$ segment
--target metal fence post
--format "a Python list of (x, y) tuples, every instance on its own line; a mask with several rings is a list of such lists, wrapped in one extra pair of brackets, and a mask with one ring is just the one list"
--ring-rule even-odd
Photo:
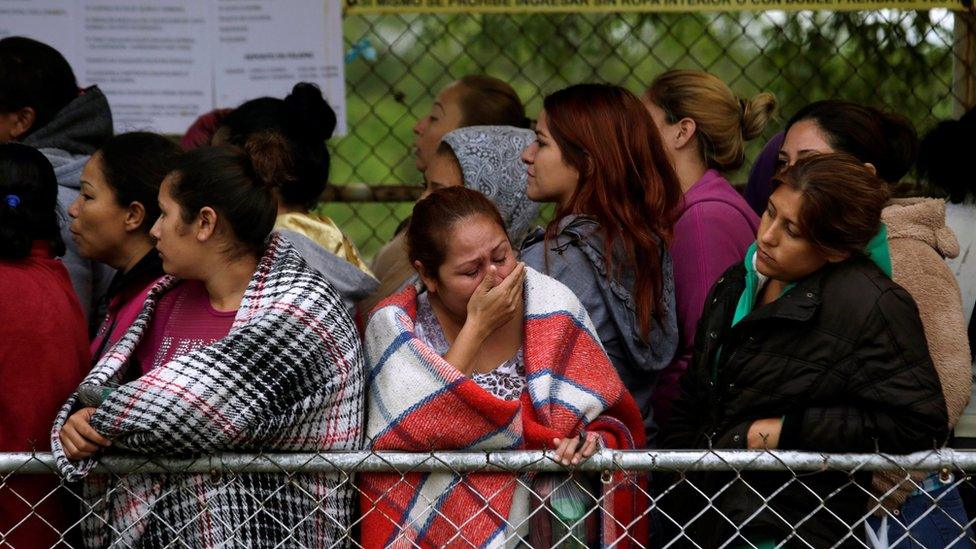
[(968, 11), (954, 11), (953, 79), (954, 117), (959, 118), (967, 111), (976, 105), (976, 12), (971, 7)]

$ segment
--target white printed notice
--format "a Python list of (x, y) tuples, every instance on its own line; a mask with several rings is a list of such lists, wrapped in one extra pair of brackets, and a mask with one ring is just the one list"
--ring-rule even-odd
[(79, 81), (98, 84), (108, 97), (116, 131), (148, 130), (165, 133), (183, 133), (197, 116), (213, 109), (212, 63), (209, 49), (210, 11), (207, 3), (191, 0), (78, 0), (78, 17), (81, 30), (77, 37), (78, 51), (81, 57)]
[(248, 99), (265, 96), (284, 98), (295, 84), (302, 81), (317, 83), (338, 116), (337, 135), (345, 134), (346, 122), (341, 7), (341, 0), (0, 0), (0, 38), (16, 34), (45, 42), (61, 52), (70, 63), (80, 86), (98, 85), (108, 98), (117, 132), (140, 130), (182, 134), (197, 117), (215, 108), (235, 107)]
[(297, 81), (313, 82), (318, 85), (337, 115), (337, 136), (346, 132), (344, 75), (342, 53), (341, 7), (339, 0), (216, 0), (215, 15), (217, 28), (214, 47), (216, 104), (223, 107), (234, 107), (246, 100), (260, 96), (285, 97)]
[(74, 54), (75, 47), (74, 43), (76, 27), (74, 17), (77, 4), (75, 0), (0, 0), (0, 38), (14, 35), (23, 36), (46, 43), (61, 52), (73, 67), (77, 66), (78, 60)]

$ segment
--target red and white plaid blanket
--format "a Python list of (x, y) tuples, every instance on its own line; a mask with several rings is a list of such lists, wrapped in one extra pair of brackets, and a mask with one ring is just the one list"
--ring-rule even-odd
[[(361, 449), (362, 437), (364, 364), (359, 337), (339, 295), (321, 275), (310, 268), (286, 240), (275, 235), (248, 286), (229, 334), (217, 342), (176, 358), (112, 392), (92, 416), (91, 425), (113, 442), (112, 453), (124, 449), (149, 458), (232, 452), (308, 452)], [(85, 502), (94, 512), (85, 515), (83, 526), (86, 546), (191, 547), (261, 547), (284, 546), (328, 547), (340, 544), (353, 517), (354, 488), (347, 478), (337, 474), (129, 475), (93, 476), (85, 481)], [(153, 287), (141, 312), (120, 340), (105, 353), (83, 383), (101, 386), (122, 379), (128, 363), (147, 328), (161, 297), (179, 281), (167, 276)], [(60, 472), (70, 481), (87, 477), (96, 460), (68, 461), (58, 434), (77, 402), (73, 395), (60, 411), (52, 431), (52, 446)]]
[[(598, 433), (605, 448), (630, 449), (643, 446), (643, 426), (639, 410), (612, 366), (581, 303), (566, 286), (527, 267), (523, 350), (527, 386), (520, 400), (508, 401), (496, 398), (461, 373), (415, 335), (416, 289), (410, 286), (379, 305), (369, 321), (364, 342), (369, 369), (368, 417), (367, 438), (375, 450), (429, 451), (434, 450), (507, 450), (552, 448), (552, 439), (575, 436), (582, 430)], [(421, 474), (368, 473), (360, 479), (364, 547), (439, 547), (443, 546), (488, 547), (511, 545), (519, 539), (519, 523), (524, 521), (526, 491), (517, 487), (532, 481), (515, 473)], [(612, 482), (603, 486), (601, 544), (625, 547), (646, 539), (648, 505), (640, 478), (616, 472)]]

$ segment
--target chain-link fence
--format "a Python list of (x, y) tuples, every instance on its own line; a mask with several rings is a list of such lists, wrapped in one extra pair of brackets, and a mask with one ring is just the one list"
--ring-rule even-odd
[[(574, 468), (565, 468), (544, 452), (329, 453), (321, 454), (220, 455), (190, 459), (108, 456), (83, 483), (65, 483), (52, 476), (56, 464), (50, 454), (0, 454), (0, 547), (82, 546), (373, 547), (377, 546), (618, 547), (971, 547), (975, 540), (961, 499), (974, 490), (970, 472), (976, 471), (976, 452), (942, 450), (903, 456), (876, 454), (825, 454), (782, 451), (603, 451)], [(391, 475), (398, 480), (382, 493), (371, 491), (371, 476)], [(881, 503), (897, 492), (915, 496), (904, 506)], [(472, 510), (459, 522), (449, 505), (468, 505)], [(440, 482), (438, 496), (428, 497), (420, 486)], [(388, 504), (404, 493), (413, 494), (404, 508)], [(621, 503), (622, 492), (637, 504), (628, 510)], [(440, 495), (460, 492), (471, 497), (454, 500)], [(929, 537), (917, 537), (919, 526), (926, 526)]]
[[(370, 185), (419, 185), (422, 177), (412, 165), (413, 124), (427, 112), (438, 90), (459, 77), (471, 73), (491, 74), (510, 83), (523, 99), (530, 117), (537, 116), (544, 95), (576, 82), (599, 81), (623, 85), (639, 94), (659, 72), (673, 68), (701, 68), (722, 77), (741, 97), (768, 90), (777, 96), (784, 117), (813, 100), (838, 97), (886, 107), (910, 117), (922, 132), (953, 113), (954, 106), (964, 100), (958, 80), (971, 77), (973, 59), (960, 59), (964, 13), (935, 8), (927, 11), (885, 10), (866, 12), (795, 11), (791, 12), (512, 14), (422, 14), (346, 15), (344, 23), (349, 134), (333, 140), (332, 181), (338, 185), (361, 182)], [(403, 188), (399, 193), (338, 193), (338, 202), (322, 207), (349, 234), (366, 256), (372, 256), (411, 209), (411, 194)], [(763, 138), (752, 141), (746, 158), (752, 159), (764, 142)], [(779, 131), (783, 119), (767, 128), (766, 138)], [(744, 179), (743, 174), (730, 174), (732, 182)], [(366, 194), (369, 202), (356, 201)]]

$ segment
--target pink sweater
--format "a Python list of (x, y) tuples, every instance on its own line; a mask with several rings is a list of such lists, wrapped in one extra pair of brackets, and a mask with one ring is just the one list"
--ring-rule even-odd
[(669, 420), (671, 402), (679, 395), (679, 380), (689, 364), (697, 325), (708, 292), (724, 271), (734, 263), (742, 261), (748, 248), (755, 240), (760, 219), (740, 194), (716, 170), (709, 170), (685, 194), (679, 208), (673, 239), (670, 249), (673, 261), (679, 337), (679, 348), (675, 359), (659, 376), (654, 397), (654, 419), (663, 430)]
[(202, 282), (191, 280), (184, 280), (162, 297), (145, 337), (136, 349), (136, 357), (144, 374), (170, 361), (179, 356), (183, 356), (223, 338), (229, 333), (237, 311), (217, 311), (212, 307), (206, 288)]

